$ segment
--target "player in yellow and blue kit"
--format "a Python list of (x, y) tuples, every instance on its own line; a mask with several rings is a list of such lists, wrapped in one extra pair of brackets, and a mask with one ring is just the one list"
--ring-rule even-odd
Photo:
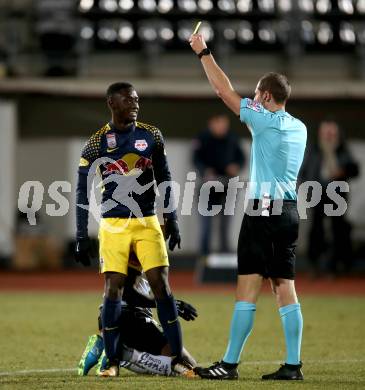
[[(163, 137), (159, 129), (153, 126), (137, 122), (139, 107), (138, 93), (130, 83), (114, 83), (107, 89), (107, 103), (112, 115), (111, 121), (90, 137), (82, 151), (78, 174), (76, 219), (77, 223), (76, 260), (86, 265), (90, 264), (90, 244), (88, 236), (89, 192), (90, 179), (97, 170), (101, 176), (103, 186), (101, 209), (102, 216), (99, 233), (100, 249), (100, 271), (104, 274), (105, 280), (104, 302), (101, 315), (106, 355), (109, 361), (109, 366), (101, 372), (101, 376), (119, 376), (118, 346), (121, 306), (121, 298), (126, 278), (130, 253), (132, 251), (136, 254), (145, 273), (154, 295), (159, 319), (172, 351), (173, 365), (180, 362), (182, 351), (182, 338), (176, 305), (168, 284), (168, 258), (164, 237), (155, 212), (155, 184), (165, 183), (166, 189), (164, 202), (165, 210), (169, 209), (172, 196), (171, 185), (171, 177), (167, 162)], [(180, 237), (177, 221), (176, 212), (170, 207), (172, 211), (164, 213), (165, 227), (165, 235), (169, 242), (170, 251), (180, 244)]]
[(265, 380), (303, 380), (300, 357), (303, 323), (301, 308), (297, 298), (294, 282), (295, 272), (295, 252), (298, 233), (299, 219), (296, 202), (296, 183), (299, 170), (303, 160), (307, 136), (306, 126), (298, 119), (286, 112), (285, 107), (292, 90), (286, 77), (277, 73), (268, 73), (261, 78), (256, 87), (254, 99), (241, 98), (232, 86), (229, 79), (215, 61), (202, 36), (194, 33), (190, 39), (191, 47), (201, 60), (204, 70), (211, 85), (221, 99), (247, 126), (252, 136), (250, 171), (250, 186), (248, 190), (248, 207), (245, 211), (238, 242), (237, 254), (238, 264), (238, 280), (236, 294), (236, 302), (232, 318), (229, 342), (222, 360), (206, 368), (196, 368), (196, 372), (204, 379), (238, 379), (237, 368), (243, 348), (252, 330), (256, 308), (256, 304), (264, 278), (269, 278), (278, 304), (285, 337), (287, 354), (285, 363), (275, 372), (261, 376)]

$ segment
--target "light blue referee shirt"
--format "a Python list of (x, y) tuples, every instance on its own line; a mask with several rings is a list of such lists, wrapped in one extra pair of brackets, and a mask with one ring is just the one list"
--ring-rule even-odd
[(248, 192), (249, 199), (262, 199), (264, 194), (270, 194), (271, 199), (296, 199), (296, 185), (298, 173), (302, 163), (307, 139), (307, 131), (306, 126), (302, 122), (283, 110), (273, 112), (267, 111), (260, 103), (247, 98), (241, 99), (240, 116), (240, 120), (246, 124), (251, 132), (252, 136), (252, 140), (250, 163), (250, 182)]

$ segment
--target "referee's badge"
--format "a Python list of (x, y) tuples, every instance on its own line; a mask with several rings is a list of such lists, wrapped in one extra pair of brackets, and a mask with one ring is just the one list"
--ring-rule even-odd
[(247, 108), (251, 109), (257, 112), (261, 112), (263, 107), (262, 106), (259, 102), (256, 101), (251, 99), (247, 99)]
[(116, 137), (115, 133), (108, 133), (110, 134), (106, 134), (107, 144), (108, 148), (115, 148), (117, 146)]
[(134, 145), (137, 150), (142, 151), (146, 150), (148, 146), (148, 144), (146, 140), (144, 139), (140, 140), (136, 140), (135, 142), (135, 145)]

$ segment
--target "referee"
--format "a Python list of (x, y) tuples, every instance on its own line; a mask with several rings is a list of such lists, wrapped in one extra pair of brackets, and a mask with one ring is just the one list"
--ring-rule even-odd
[[(302, 380), (300, 353), (303, 324), (303, 320), (294, 285), (295, 269), (295, 252), (299, 221), (296, 202), (296, 180), (302, 162), (306, 144), (307, 133), (305, 125), (285, 111), (285, 105), (290, 95), (291, 88), (286, 77), (276, 73), (268, 73), (261, 78), (256, 87), (254, 100), (246, 98), (242, 99), (233, 88), (228, 78), (215, 61), (201, 34), (193, 34), (190, 39), (190, 45), (200, 59), (207, 77), (214, 90), (223, 101), (248, 127), (252, 136), (250, 171), (250, 183), (248, 194), (250, 209), (261, 212), (257, 213), (245, 213), (238, 241), (238, 277), (235, 306), (232, 318), (228, 347), (222, 360), (207, 368), (196, 368), (197, 375), (207, 379), (238, 379), (237, 368), (243, 348), (252, 330), (256, 308), (256, 303), (264, 278), (269, 278), (276, 298), (284, 331), (287, 353), (285, 363), (273, 373), (261, 377), (265, 380)], [(280, 214), (274, 208), (279, 202), (281, 206)]]

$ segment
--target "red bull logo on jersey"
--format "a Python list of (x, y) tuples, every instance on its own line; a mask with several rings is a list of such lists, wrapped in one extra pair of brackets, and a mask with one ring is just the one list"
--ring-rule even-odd
[(144, 139), (140, 140), (136, 140), (135, 142), (135, 145), (134, 145), (137, 150), (142, 151), (146, 150), (148, 146), (148, 144), (146, 140)]
[(104, 175), (112, 174), (113, 173), (124, 175), (135, 175), (139, 174), (152, 166), (152, 161), (145, 157), (132, 153), (128, 153), (121, 158), (116, 161), (112, 163), (107, 163), (104, 165), (105, 167)]

